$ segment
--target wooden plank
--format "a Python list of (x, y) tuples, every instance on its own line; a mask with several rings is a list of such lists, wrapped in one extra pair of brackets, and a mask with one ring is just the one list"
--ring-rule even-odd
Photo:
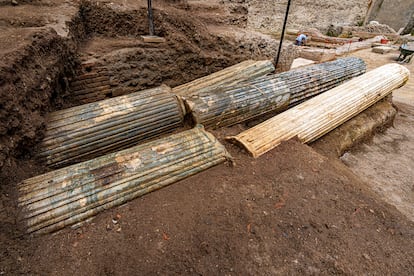
[(165, 43), (166, 41), (166, 39), (162, 37), (156, 36), (146, 35), (144, 36), (144, 35), (140, 37), (142, 38), (144, 42), (149, 43)]

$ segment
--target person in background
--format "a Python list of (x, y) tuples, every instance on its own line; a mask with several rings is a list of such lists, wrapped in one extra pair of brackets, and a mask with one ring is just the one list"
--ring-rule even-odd
[(305, 45), (307, 38), (308, 37), (304, 34), (299, 34), (301, 35), (298, 35), (295, 41), (295, 45), (300, 46), (301, 46)]

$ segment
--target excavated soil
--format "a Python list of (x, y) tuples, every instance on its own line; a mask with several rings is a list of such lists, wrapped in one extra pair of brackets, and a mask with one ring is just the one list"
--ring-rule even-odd
[[(414, 175), (413, 171), (414, 159), (414, 148), (413, 143), (414, 135), (412, 126), (414, 125), (414, 80), (412, 76), (406, 85), (393, 92), (393, 102), (398, 111), (393, 123), (393, 127), (387, 129), (380, 134), (375, 136), (369, 143), (365, 143), (348, 152), (341, 157), (342, 161), (364, 180), (367, 182), (371, 189), (387, 202), (397, 207), (397, 209), (413, 222), (414, 220)], [(373, 54), (368, 50), (361, 51), (355, 54), (366, 58), (368, 68), (373, 68), (387, 62), (394, 60), (400, 53), (396, 49), (385, 55)], [(408, 64), (403, 64), (411, 71), (411, 77), (414, 71), (414, 62)]]
[[(47, 15), (31, 20), (16, 13), (17, 22), (55, 25), (30, 29), (9, 24), (14, 12), (6, 5), (0, 7), (9, 9), (3, 35), (13, 34), (9, 41), (0, 40), (0, 98), (1, 102), (0, 149), (1, 172), (0, 177), (0, 274), (65, 275), (155, 275), (187, 275), (364, 274), (387, 274), (414, 275), (414, 224), (370, 189), (368, 184), (337, 159), (337, 144), (330, 142), (313, 145), (317, 150), (293, 140), (284, 143), (261, 158), (253, 159), (244, 151), (224, 141), (225, 136), (236, 134), (251, 125), (240, 125), (213, 131), (235, 158), (235, 166), (223, 164), (100, 214), (77, 229), (68, 228), (54, 234), (34, 237), (24, 235), (18, 220), (19, 210), (16, 206), (16, 186), (20, 181), (49, 170), (34, 159), (32, 153), (41, 139), (45, 113), (79, 103), (71, 98), (70, 81), (73, 76), (95, 67), (106, 67), (120, 86), (135, 90), (166, 84), (174, 86), (218, 70), (248, 58), (274, 58), (276, 41), (241, 29), (233, 37), (229, 33), (245, 24), (245, 11), (223, 10), (220, 5), (186, 4), (179, 1), (164, 1), (155, 9), (157, 34), (166, 38), (166, 43), (145, 45), (139, 36), (146, 33), (145, 1), (84, 2), (80, 4), (73, 2), (45, 2)], [(67, 35), (61, 35), (59, 8), (51, 9), (55, 5), (68, 5), (80, 11), (72, 14)], [(19, 6), (28, 15), (31, 7), (43, 5), (41, 0)], [(391, 110), (380, 105), (377, 110)], [(225, 24), (234, 24), (225, 31)], [(368, 112), (366, 116), (376, 117)]]
[(256, 161), (238, 149), (226, 144), (236, 161), (236, 166), (221, 165), (133, 201), (121, 207), (102, 213), (91, 222), (77, 230), (66, 229), (56, 234), (33, 238), (17, 238), (5, 247), (4, 260), (15, 260), (2, 268), (8, 272), (69, 275), (77, 273), (93, 275), (128, 275), (132, 274), (204, 275), (218, 274), (233, 275), (316, 274), (361, 274), (369, 272), (375, 274), (411, 274), (413, 267), (412, 247), (414, 235), (413, 224), (409, 222), (394, 208), (379, 200), (366, 189), (366, 185), (337, 160), (329, 159), (317, 153), (310, 148), (295, 141), (289, 141)]
[[(3, 123), (0, 127), (0, 168), (6, 163), (10, 164), (15, 157), (20, 158), (32, 152), (36, 144), (41, 141), (44, 127), (44, 116), (47, 112), (84, 103), (73, 97), (68, 87), (73, 76), (95, 68), (103, 68), (111, 72), (111, 80), (121, 89), (119, 95), (165, 84), (175, 86), (219, 70), (249, 58), (262, 59), (271, 59), (275, 56), (277, 43), (269, 38), (260, 44), (261, 52), (252, 46), (252, 38), (247, 42), (242, 42), (230, 37), (224, 38), (211, 33), (203, 22), (188, 16), (187, 10), (169, 6), (167, 2), (154, 10), (156, 34), (165, 38), (167, 42), (158, 44), (143, 43), (140, 36), (147, 34), (148, 25), (146, 20), (145, 1), (139, 1), (133, 6), (128, 2), (120, 1), (120, 4), (84, 1), (69, 8), (66, 1), (57, 1), (56, 5), (46, 1), (42, 7), (37, 1), (31, 17), (31, 5), (15, 7), (14, 16), (12, 7), (5, 6), (0, 8), (9, 22), (16, 22), (11, 19), (38, 22), (41, 27), (35, 28), (19, 24), (19, 29), (7, 22), (3, 28), (8, 31), (1, 34), (0, 51), (2, 55), (0, 65), (1, 87), (0, 96), (2, 100), (0, 118)], [(66, 24), (62, 18), (72, 18)], [(284, 55), (290, 56), (289, 51), (284, 51)], [(89, 64), (87, 68), (81, 65), (85, 63)], [(221, 10), (213, 9), (214, 14)], [(40, 13), (43, 7), (44, 14)]]
[[(41, 140), (44, 126), (44, 115), (51, 110), (51, 103), (58, 100), (60, 92), (65, 85), (64, 76), (71, 73), (71, 68), (74, 63), (72, 50), (66, 42), (51, 29), (31, 31), (22, 40), (17, 51), (13, 51), (4, 55), (0, 63), (1, 87), (0, 94), (1, 104), (0, 118), (1, 122), (0, 129), (0, 139), (1, 143), (0, 154), (0, 169), (6, 161), (10, 162), (9, 156), (22, 157), (32, 150), (34, 145)], [(29, 39), (31, 44), (26, 43)]]

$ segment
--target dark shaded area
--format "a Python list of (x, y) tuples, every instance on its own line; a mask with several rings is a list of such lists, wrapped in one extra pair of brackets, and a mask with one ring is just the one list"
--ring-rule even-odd
[(42, 133), (44, 126), (44, 115), (50, 109), (51, 103), (58, 98), (65, 85), (64, 79), (73, 69), (74, 64), (73, 53), (74, 47), (56, 34), (52, 29), (37, 32), (32, 35), (32, 43), (26, 46), (18, 52), (13, 52), (3, 59), (0, 69), (0, 97), (1, 101), (0, 120), (0, 140), (1, 144), (0, 155), (0, 169), (9, 156), (24, 157), (42, 137)]
[(402, 35), (409, 34), (414, 35), (414, 11), (411, 16), (411, 19), (410, 20), (402, 32)]
[[(81, 13), (85, 19), (85, 28), (89, 34), (99, 40), (100, 49), (94, 49), (94, 42), (85, 45), (81, 52), (93, 52), (95, 59), (98, 55), (97, 65), (104, 66), (112, 72), (114, 78), (123, 85), (130, 86), (138, 90), (154, 87), (163, 83), (173, 87), (217, 71), (249, 58), (271, 58), (273, 53), (264, 50), (262, 55), (253, 54), (251, 49), (237, 43), (236, 41), (211, 34), (203, 23), (195, 18), (189, 17), (187, 10), (173, 9), (170, 13), (164, 10), (154, 9), (155, 35), (166, 38), (166, 43), (154, 44), (139, 41), (129, 42), (123, 41), (126, 47), (122, 48), (122, 40), (135, 38), (139, 39), (141, 35), (148, 33), (148, 25), (145, 8), (133, 11), (123, 12), (116, 11), (106, 6), (89, 3), (82, 6)], [(110, 48), (113, 43), (119, 43), (118, 49), (124, 49), (123, 52), (119, 51), (105, 52), (105, 43)], [(114, 42), (111, 38), (119, 38), (119, 42)]]

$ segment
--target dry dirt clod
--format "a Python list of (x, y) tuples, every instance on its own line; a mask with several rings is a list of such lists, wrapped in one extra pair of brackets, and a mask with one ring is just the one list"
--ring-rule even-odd
[(366, 260), (371, 261), (371, 260), (370, 256), (366, 253), (363, 253), (363, 256)]

